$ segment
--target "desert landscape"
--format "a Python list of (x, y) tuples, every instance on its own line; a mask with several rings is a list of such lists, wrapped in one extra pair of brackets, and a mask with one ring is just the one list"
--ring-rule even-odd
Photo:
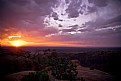
[[(49, 80), (52, 81), (66, 80), (65, 78), (57, 78), (52, 72), (54, 67), (63, 68), (63, 67), (56, 65), (59, 63), (59, 60), (62, 61), (62, 64), (66, 64), (66, 60), (71, 65), (70, 63), (72, 63), (72, 66), (68, 67), (73, 69), (70, 70), (74, 70), (76, 74), (76, 78), (75, 79), (79, 81), (115, 81), (120, 78), (120, 66), (121, 51), (113, 48), (97, 48), (88, 48), (88, 51), (85, 47), (85, 50), (80, 48), (81, 52), (79, 53), (75, 52), (63, 52), (65, 51), (58, 52), (59, 50), (52, 49), (38, 50), (32, 53), (33, 52), (22, 50), (24, 49), (16, 48), (11, 48), (15, 50), (13, 50), (6, 48), (1, 48), (0, 55), (0, 66), (1, 64), (0, 70), (1, 74), (0, 72), (1, 79), (5, 79), (11, 81), (21, 81), (21, 80), (25, 75), (29, 75), (30, 73), (34, 73), (42, 71), (46, 71), (49, 77)], [(63, 46), (61, 49), (65, 50)], [(70, 49), (74, 49), (72, 48), (68, 48), (68, 50)], [(64, 66), (65, 69), (68, 66)], [(63, 72), (63, 71), (64, 70), (60, 71)], [(61, 76), (63, 75), (61, 74), (60, 74)], [(75, 49), (77, 49), (76, 47)], [(118, 47), (117, 49), (119, 49)], [(66, 79), (68, 80), (70, 79)], [(112, 50), (113, 49), (115, 50)], [(56, 63), (57, 61), (57, 64)]]

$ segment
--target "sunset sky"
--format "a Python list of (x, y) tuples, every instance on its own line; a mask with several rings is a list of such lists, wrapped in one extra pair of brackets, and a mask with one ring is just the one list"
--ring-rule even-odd
[(0, 36), (3, 45), (9, 45), (11, 40), (16, 40), (14, 39), (9, 39), (8, 36), (21, 36), (21, 40), (26, 42), (27, 47), (28, 46), (78, 46), (107, 46), (111, 47), (115, 46), (117, 47), (121, 46), (121, 0), (0, 0)]

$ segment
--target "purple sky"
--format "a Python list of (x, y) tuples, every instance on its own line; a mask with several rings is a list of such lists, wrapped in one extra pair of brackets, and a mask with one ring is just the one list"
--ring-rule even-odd
[[(0, 37), (5, 38), (10, 35), (17, 34), (15, 33), (20, 33), (24, 34), (25, 39), (26, 37), (26, 41), (33, 42), (58, 42), (65, 44), (69, 44), (73, 46), (77, 46), (75, 45), (81, 46), (85, 45), (86, 46), (121, 46), (121, 0), (0, 0)], [(27, 38), (28, 38), (30, 39), (28, 41)]]

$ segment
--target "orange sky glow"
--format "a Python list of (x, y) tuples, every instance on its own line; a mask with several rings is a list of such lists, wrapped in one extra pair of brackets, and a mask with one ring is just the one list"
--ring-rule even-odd
[[(74, 41), (66, 42), (67, 41), (59, 42), (55, 42), (49, 41), (48, 43), (48, 40), (42, 39), (44, 40), (41, 39), (39, 43), (39, 41), (35, 39), (35, 40), (31, 38), (27, 37), (22, 36), (24, 37), (21, 36), (23, 35), (20, 35), (16, 34), (18, 35), (13, 35), (6, 37), (8, 38), (3, 39), (1, 44), (3, 45), (1, 46), (12, 46), (16, 47), (27, 46), (76, 46), (76, 47), (81, 45), (75, 44), (76, 45), (70, 43), (74, 43)], [(82, 44), (82, 46), (87, 46), (87, 44)]]

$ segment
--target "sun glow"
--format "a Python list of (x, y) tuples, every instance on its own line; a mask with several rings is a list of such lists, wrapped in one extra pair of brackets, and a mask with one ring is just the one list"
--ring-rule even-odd
[(8, 36), (9, 43), (13, 46), (18, 47), (26, 45), (27, 42), (21, 39), (21, 35), (19, 36)]
[(13, 41), (9, 41), (9, 43), (13, 46), (19, 47), (25, 45), (26, 43), (26, 41), (20, 40), (15, 40)]

